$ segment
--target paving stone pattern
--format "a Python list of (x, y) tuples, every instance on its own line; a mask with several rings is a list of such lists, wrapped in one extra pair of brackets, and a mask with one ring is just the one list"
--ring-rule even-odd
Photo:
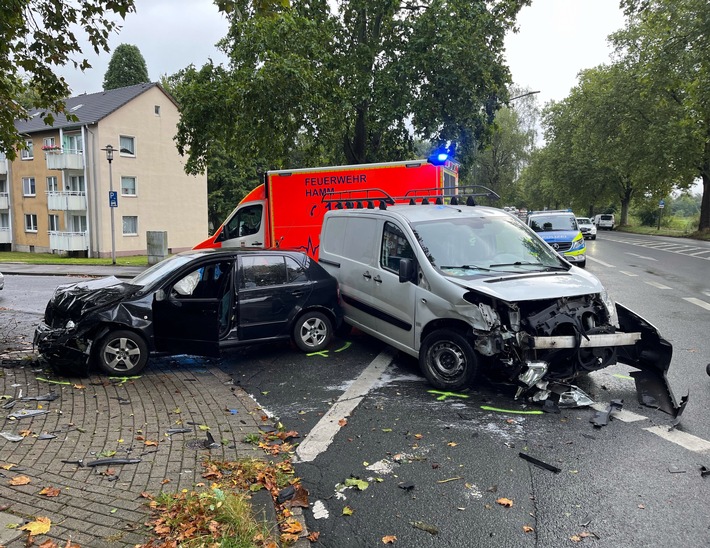
[[(36, 537), (38, 544), (50, 537), (61, 546), (69, 539), (83, 547), (127, 547), (147, 541), (147, 501), (140, 493), (174, 492), (191, 488), (202, 480), (202, 460), (210, 455), (213, 459), (265, 458), (262, 451), (242, 441), (247, 434), (258, 434), (262, 414), (256, 402), (231, 381), (230, 376), (206, 360), (179, 357), (154, 359), (141, 377), (123, 382), (98, 375), (82, 378), (58, 377), (27, 362), (9, 361), (0, 371), (0, 394), (7, 396), (39, 396), (55, 392), (60, 396), (53, 401), (19, 401), (10, 409), (0, 409), (1, 431), (16, 434), (28, 430), (32, 432), (16, 443), (0, 437), (0, 465), (15, 464), (18, 468), (0, 469), (0, 506), (11, 505), (4, 511), (29, 521), (41, 515), (53, 522), (49, 534)], [(141, 463), (90, 467), (85, 464), (102, 457), (100, 453), (115, 451), (111, 458), (140, 458)], [(11, 421), (8, 416), (23, 409), (37, 409), (41, 407), (50, 413)], [(39, 495), (39, 491), (48, 485), (62, 490), (58, 498)], [(9, 485), (10, 480), (19, 474), (31, 477), (31, 483), (20, 486)], [(200, 425), (207, 426), (218, 446), (206, 450), (207, 433)], [(6, 545), (10, 548), (23, 547), (27, 533)], [(191, 428), (189, 433), (166, 434), (170, 428)], [(70, 385), (50, 384), (36, 377), (70, 382)], [(56, 435), (52, 440), (40, 440), (37, 436), (49, 433)], [(81, 460), (86, 466), (61, 462)]]

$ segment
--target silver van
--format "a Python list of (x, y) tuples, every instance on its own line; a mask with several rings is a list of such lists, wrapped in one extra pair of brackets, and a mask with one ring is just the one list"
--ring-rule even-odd
[[(578, 376), (622, 361), (665, 383), (665, 374), (670, 364), (672, 348), (650, 323), (611, 299), (597, 277), (567, 262), (530, 228), (501, 209), (461, 204), (456, 197), (439, 204), (417, 202), (412, 205), (360, 204), (360, 208), (345, 208), (338, 198), (325, 216), (320, 239), (319, 261), (338, 281), (346, 323), (418, 359), (422, 372), (433, 386), (447, 391), (469, 386), (481, 369), (519, 385), (518, 394), (531, 393), (542, 400), (549, 393), (547, 382), (566, 382)], [(671, 394), (668, 405), (677, 408)]]
[(599, 230), (612, 230), (616, 227), (614, 214), (599, 214), (594, 217), (593, 222)]

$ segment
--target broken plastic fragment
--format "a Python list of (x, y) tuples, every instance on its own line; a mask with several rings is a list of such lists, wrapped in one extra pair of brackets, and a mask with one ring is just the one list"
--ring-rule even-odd
[(570, 386), (568, 390), (560, 395), (558, 405), (562, 408), (591, 406), (595, 403), (589, 396), (576, 386)]
[(55, 439), (57, 436), (53, 434), (43, 433), (38, 436), (38, 440), (48, 440)]
[(410, 522), (412, 526), (416, 528), (427, 532), (433, 535), (437, 535), (439, 531), (437, 527), (425, 523), (421, 521), (414, 521)]
[(407, 482), (399, 482), (398, 487), (406, 491), (410, 491), (415, 488), (415, 486), (414, 482), (409, 481)]
[(21, 401), (53, 401), (59, 397), (58, 393), (52, 392), (47, 393), (49, 394), (34, 396), (28, 396), (21, 398)]
[(34, 417), (40, 415), (47, 414), (50, 412), (47, 410), (38, 409), (32, 410), (28, 410), (24, 409), (26, 410), (21, 410), (14, 413), (8, 415), (8, 418), (18, 420), (29, 417)]
[(100, 459), (86, 463), (86, 466), (92, 467), (106, 465), (136, 464), (141, 462), (143, 459), (135, 458), (109, 458), (105, 459)]
[(11, 442), (18, 442), (24, 440), (23, 436), (22, 436), (8, 432), (0, 432), (0, 436)]
[(539, 467), (550, 471), (554, 473), (560, 473), (561, 469), (552, 465), (546, 463), (542, 461), (528, 455), (526, 453), (520, 452), (519, 457)]
[(535, 362), (527, 362), (528, 369), (518, 377), (521, 382), (530, 387), (537, 383), (545, 374), (548, 368), (548, 364), (543, 361), (537, 361)]
[(596, 427), (606, 426), (610, 420), (612, 411), (617, 410), (621, 410), (623, 406), (623, 400), (611, 400), (606, 410), (600, 411), (596, 411), (594, 415), (589, 421)]
[(700, 467), (701, 477), (706, 477), (710, 475), (710, 469), (709, 469), (703, 465), (703, 466)]

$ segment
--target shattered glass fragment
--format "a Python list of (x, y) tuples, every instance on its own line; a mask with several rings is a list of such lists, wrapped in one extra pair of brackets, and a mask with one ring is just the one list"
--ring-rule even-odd
[(24, 439), (22, 436), (8, 432), (0, 432), (0, 436), (11, 442), (18, 442), (23, 440)]
[(560, 394), (558, 405), (562, 408), (591, 406), (595, 403), (589, 396), (576, 386), (570, 386), (569, 390)]
[(19, 420), (24, 418), (33, 417), (40, 415), (47, 414), (49, 413), (49, 411), (40, 409), (30, 410), (25, 409), (9, 414), (7, 418)]

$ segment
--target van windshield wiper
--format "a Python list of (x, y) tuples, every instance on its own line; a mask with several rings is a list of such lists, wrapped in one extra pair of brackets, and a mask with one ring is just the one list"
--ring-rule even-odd
[(456, 265), (454, 266), (448, 265), (446, 266), (439, 266), (440, 269), (464, 269), (473, 270), (490, 271), (491, 269), (489, 268), (476, 265)]
[(553, 270), (562, 270), (566, 271), (568, 270), (565, 266), (550, 265), (546, 265), (542, 263), (538, 262), (522, 261), (515, 261), (517, 262), (508, 263), (492, 264), (490, 268), (513, 266), (532, 266), (541, 267), (548, 271)]

